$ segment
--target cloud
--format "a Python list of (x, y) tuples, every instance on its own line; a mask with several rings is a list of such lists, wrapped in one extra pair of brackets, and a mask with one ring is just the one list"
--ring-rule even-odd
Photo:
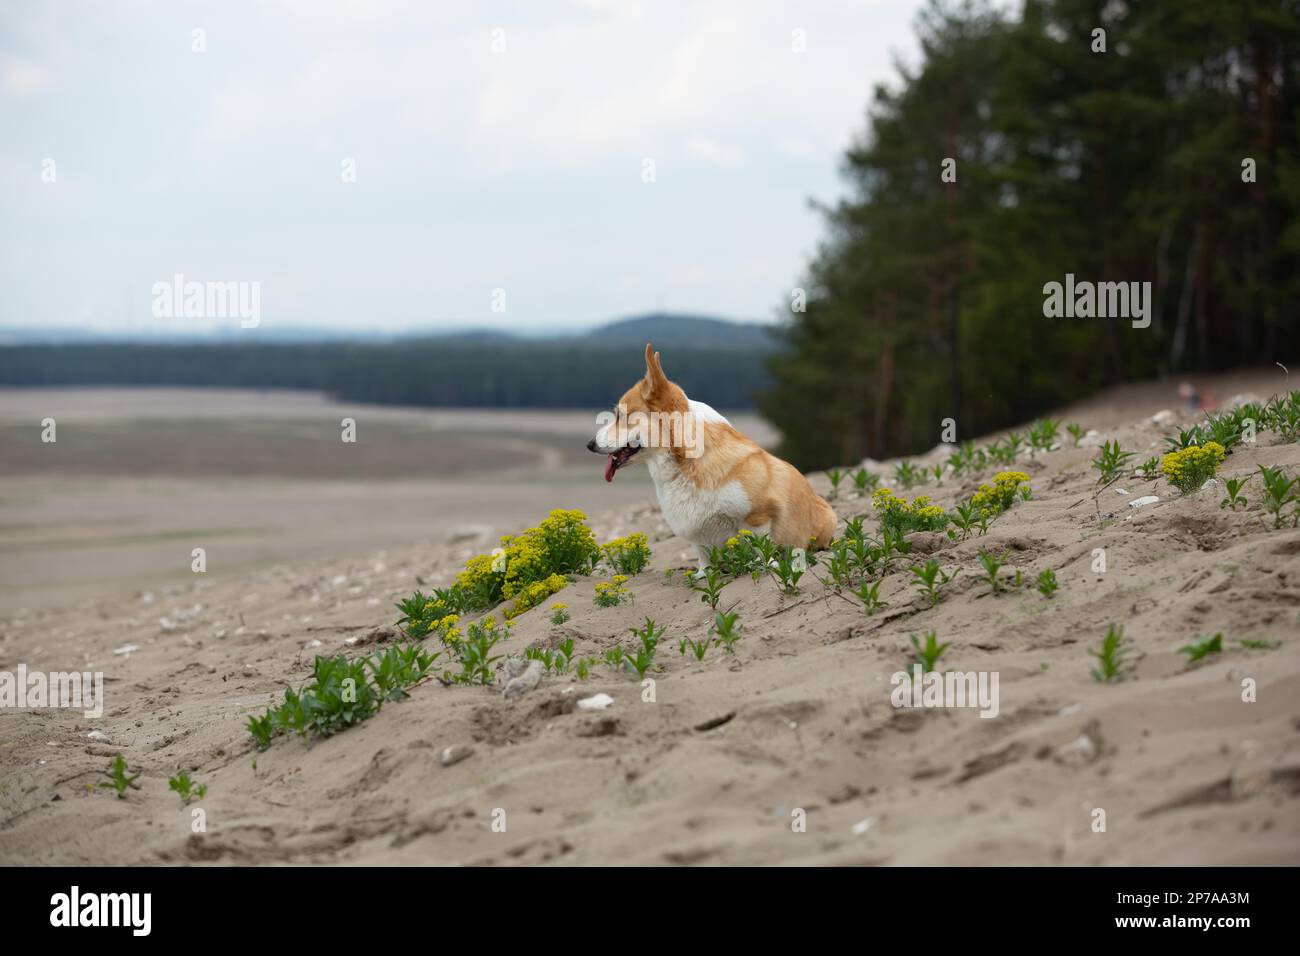
[(0, 57), (0, 86), (5, 92), (21, 95), (35, 93), (48, 87), (52, 81), (52, 73), (38, 63), (29, 59), (18, 57)]
[[(0, 6), (0, 216), (9, 228), (0, 232), (0, 326), (78, 320), (112, 328), (128, 320), (154, 280), (178, 271), (215, 280), (259, 279), (278, 317), (355, 328), (502, 321), (487, 309), (491, 287), (511, 289), (509, 322), (524, 326), (597, 321), (671, 301), (675, 307), (746, 317), (768, 316), (817, 244), (823, 226), (805, 199), (835, 197), (839, 154), (862, 124), (871, 87), (892, 76), (891, 55), (911, 43), (909, 21), (923, 0), (790, 4), (777, 0), (580, 0), (554, 5), (482, 0), (467, 5), (401, 0), (267, 0), (257, 3), (180, 5), (159, 0), (69, 7), (51, 3)], [(639, 179), (643, 157), (654, 157), (661, 173), (653, 186)], [(58, 184), (40, 183), (40, 160), (58, 159)], [(355, 159), (355, 183), (340, 180), (343, 160)], [(807, 52), (791, 49), (794, 29), (806, 31)], [(195, 28), (205, 30), (206, 52), (190, 48)]]
[(742, 150), (726, 147), (707, 137), (697, 135), (691, 137), (688, 143), (688, 149), (691, 155), (710, 164), (724, 166), (734, 166), (745, 162), (745, 154)]

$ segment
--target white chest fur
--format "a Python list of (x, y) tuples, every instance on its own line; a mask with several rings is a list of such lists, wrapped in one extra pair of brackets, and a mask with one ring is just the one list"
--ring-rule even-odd
[(648, 464), (664, 518), (674, 533), (695, 544), (710, 547), (720, 546), (730, 537), (734, 536), (751, 510), (751, 504), (740, 483), (732, 481), (716, 489), (701, 489), (679, 470), (671, 454), (654, 454)]

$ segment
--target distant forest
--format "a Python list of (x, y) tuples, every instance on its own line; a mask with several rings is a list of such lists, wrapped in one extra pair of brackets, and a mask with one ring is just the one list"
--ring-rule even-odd
[[(955, 418), (960, 440), (1015, 424), (1112, 383), (1191, 371), (1295, 361), (1300, 351), (1300, 4), (1295, 0), (1026, 0), (1014, 3), (933, 2), (918, 19), (921, 58), (873, 96), (862, 133), (843, 159), (848, 197), (825, 211), (827, 236), (806, 277), (807, 311), (792, 313), (762, 411), (784, 432), (783, 453), (804, 469), (927, 449), (939, 441), (942, 418)], [(1135, 328), (1125, 319), (1047, 317), (1043, 287), (1070, 274), (1087, 282), (1150, 282), (1150, 327)]]
[[(125, 343), (8, 346), (0, 349), (0, 385), (41, 386), (68, 385), (193, 386), (316, 389), (342, 400), (381, 404), (475, 407), (609, 408), (645, 371), (643, 344), (551, 340), (529, 341), (503, 338), (489, 341), (428, 339), (374, 344), (184, 344), (148, 345)], [(690, 394), (720, 409), (753, 408), (756, 396), (770, 381), (763, 365), (771, 347), (665, 346), (661, 347), (665, 371)]]

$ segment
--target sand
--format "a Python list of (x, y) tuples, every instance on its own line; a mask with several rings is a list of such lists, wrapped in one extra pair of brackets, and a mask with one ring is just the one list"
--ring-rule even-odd
[[(0, 713), (0, 864), (666, 864), (1107, 865), (1296, 864), (1300, 854), (1300, 530), (1272, 530), (1252, 480), (1246, 510), (1221, 510), (1222, 488), (1183, 498), (1163, 481), (1124, 480), (1096, 495), (1089, 448), (1072, 447), (1021, 459), (1035, 493), (975, 539), (916, 535), (916, 552), (964, 570), (933, 609), (900, 570), (880, 587), (888, 608), (868, 617), (854, 600), (805, 577), (799, 595), (785, 596), (770, 579), (729, 583), (721, 604), (739, 611), (743, 635), (733, 656), (714, 648), (702, 663), (677, 653), (678, 638), (704, 636), (711, 612), (669, 569), (684, 566), (690, 548), (668, 532), (641, 483), (638, 502), (599, 507), (629, 476), (584, 490), (600, 539), (641, 529), (653, 540), (653, 566), (629, 582), (635, 602), (606, 610), (592, 605), (594, 580), (582, 579), (561, 593), (573, 620), (555, 629), (538, 609), (521, 617), (504, 653), (572, 636), (580, 654), (600, 654), (648, 616), (665, 627), (651, 703), (635, 679), (599, 666), (589, 680), (550, 675), (533, 691), (507, 702), (498, 689), (424, 683), (359, 726), (312, 744), (284, 738), (258, 754), (242, 724), (290, 686), (305, 682), (314, 653), (364, 653), (393, 638), (394, 602), (418, 587), (448, 582), (468, 555), (490, 547), (488, 536), (354, 548), (241, 573), (194, 575), (140, 591), (121, 590), (68, 606), (8, 611), (0, 626), (0, 669), (103, 670), (108, 704), (99, 721), (65, 710)], [(944, 666), (999, 675), (999, 715), (984, 719), (973, 709), (898, 709), (890, 704), (890, 678), (910, 657), (909, 635), (933, 630), (950, 645)], [(1160, 453), (1163, 436), (1190, 422), (1167, 384), (1126, 388), (1063, 413), (1146, 457)], [(994, 596), (978, 576), (978, 550), (1003, 550), (1027, 578), (1053, 568), (1061, 588), (1050, 600), (1031, 590)], [(1300, 448), (1267, 435), (1231, 455), (1220, 474), (1245, 475), (1261, 464), (1300, 468)], [(1108, 623), (1122, 624), (1131, 643), (1129, 680), (1101, 685), (1089, 673)], [(119, 751), (142, 776), (125, 799), (86, 789)], [(1267, 396), (1281, 377), (1260, 373), (1210, 381), (1221, 400), (1238, 390)], [(181, 767), (210, 786), (207, 798), (184, 809), (166, 780)], [(1215, 631), (1225, 635), (1225, 652), (1193, 666), (1176, 649)], [(973, 491), (974, 479), (923, 488), (946, 508)], [(843, 518), (869, 511), (868, 502), (843, 492), (833, 505)], [(615, 700), (607, 710), (581, 711), (573, 703), (603, 692)], [(1274, 650), (1244, 650), (1240, 638), (1280, 641)], [(469, 754), (445, 767), (439, 756), (448, 746)], [(538, 519), (550, 504), (518, 495)], [(1150, 493), (1160, 502), (1134, 510), (1128, 501)], [(1096, 548), (1106, 549), (1106, 572), (1093, 572)], [(205, 833), (193, 832), (193, 809), (205, 811)], [(1157, 426), (1150, 416), (1173, 407), (1173, 419)], [(1255, 682), (1255, 702), (1242, 701), (1245, 680)]]

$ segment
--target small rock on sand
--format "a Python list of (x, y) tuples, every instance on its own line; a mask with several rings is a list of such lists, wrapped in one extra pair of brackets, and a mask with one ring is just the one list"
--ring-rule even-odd
[(1127, 503), (1130, 508), (1139, 508), (1156, 503), (1160, 500), (1158, 496), (1150, 495), (1139, 497)]
[(577, 707), (584, 710), (598, 710), (607, 708), (614, 703), (614, 699), (608, 695), (603, 693), (599, 693), (591, 697), (579, 700), (577, 703)]
[[(543, 666), (540, 660), (526, 661), (526, 666), (508, 681), (504, 690), (505, 699), (514, 699), (536, 688), (540, 682), (543, 672)], [(507, 666), (507, 673), (510, 673), (510, 665), (508, 661)]]
[(466, 759), (475, 752), (471, 746), (463, 744), (457, 744), (444, 748), (439, 754), (439, 762), (444, 767), (449, 767)]
[(1090, 721), (1082, 730), (1079, 736), (1073, 741), (1057, 748), (1053, 755), (1056, 762), (1069, 766), (1077, 767), (1092, 763), (1100, 755), (1102, 743), (1098, 721)]

